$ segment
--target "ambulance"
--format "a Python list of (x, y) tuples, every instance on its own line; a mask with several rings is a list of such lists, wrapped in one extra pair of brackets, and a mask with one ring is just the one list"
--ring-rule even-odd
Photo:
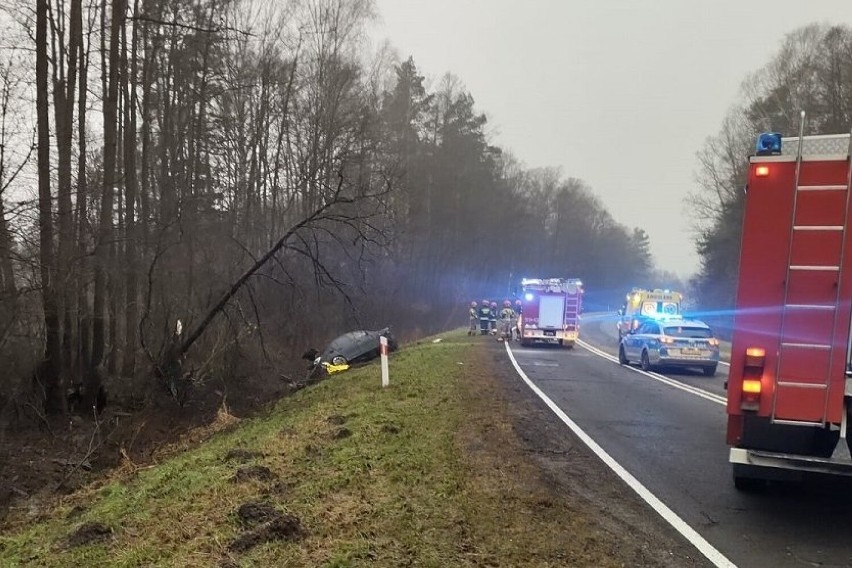
[(635, 288), (626, 295), (625, 302), (619, 312), (619, 318), (616, 325), (620, 344), (621, 339), (631, 331), (635, 331), (643, 321), (650, 319), (675, 318), (681, 315), (681, 307), (683, 300), (682, 294), (671, 290), (657, 289), (651, 290)]

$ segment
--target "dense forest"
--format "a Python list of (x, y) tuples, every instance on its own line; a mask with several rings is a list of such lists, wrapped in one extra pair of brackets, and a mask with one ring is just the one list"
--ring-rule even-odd
[(305, 348), (353, 328), (391, 325), (403, 339), (462, 324), (467, 302), (486, 296), (502, 299), (524, 275), (580, 277), (585, 281), (591, 306), (619, 300), (627, 283), (645, 283), (653, 268), (646, 232), (617, 223), (589, 185), (554, 168), (530, 169), (490, 139), (485, 115), (457, 76), (428, 77), (412, 60), (370, 43), (368, 29), (376, 15), (371, 0), (292, 0), (288, 2), (225, 0), (41, 0), (5, 3), (0, 54), (0, 358), (6, 367), (0, 387), (0, 416), (37, 420), (68, 412), (68, 392), (78, 393), (88, 409), (105, 387), (116, 394), (135, 384), (180, 399), (186, 388), (215, 383), (218, 392), (257, 378), (243, 367), (287, 368)]
[(798, 136), (800, 111), (806, 111), (805, 135), (849, 133), (852, 122), (852, 29), (845, 26), (815, 25), (795, 30), (786, 36), (776, 54), (767, 65), (750, 76), (743, 83), (741, 99), (726, 115), (719, 133), (709, 139), (699, 153), (698, 188), (689, 198), (689, 206), (695, 213), (695, 222), (698, 229), (696, 242), (701, 261), (700, 271), (693, 281), (694, 293), (708, 318), (722, 326), (730, 325), (738, 267), (748, 156), (754, 153), (754, 145), (759, 132), (775, 131), (787, 136)]

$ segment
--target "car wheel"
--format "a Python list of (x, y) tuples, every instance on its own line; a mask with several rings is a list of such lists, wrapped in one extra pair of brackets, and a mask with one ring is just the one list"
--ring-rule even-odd
[(647, 350), (643, 350), (641, 356), (641, 360), (640, 364), (642, 370), (648, 372), (654, 370), (650, 363), (648, 354)]
[(332, 358), (332, 364), (336, 366), (339, 365), (344, 365), (348, 362), (346, 358), (342, 356), (339, 355)]
[(624, 365), (625, 365), (629, 364), (629, 360), (627, 359), (623, 345), (622, 345), (620, 346), (619, 347), (619, 352), (618, 356), (619, 364)]
[(717, 371), (717, 364), (712, 366), (705, 367), (701, 370), (703, 370), (703, 374), (708, 377), (714, 377)]

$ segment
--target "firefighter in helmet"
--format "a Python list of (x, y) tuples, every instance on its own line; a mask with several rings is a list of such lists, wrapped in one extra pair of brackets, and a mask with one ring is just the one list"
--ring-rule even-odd
[(512, 337), (512, 322), (515, 316), (515, 312), (512, 308), (512, 304), (510, 300), (504, 300), (503, 307), (500, 311), (500, 335), (498, 339), (500, 341), (510, 341)]
[(520, 333), (519, 324), (522, 311), (522, 303), (520, 299), (516, 299), (514, 303), (514, 315), (512, 323), (512, 335), (515, 340), (520, 340)]
[(477, 330), (478, 325), (479, 315), (476, 301), (472, 301), (470, 304), (469, 315), (469, 325), (468, 336), (475, 335)]
[(498, 304), (493, 300), (490, 304), (490, 327), (492, 335), (496, 335), (498, 331), (497, 329), (498, 313)]
[(488, 333), (490, 329), (491, 311), (490, 305), (488, 299), (483, 299), (480, 305), (479, 310), (480, 333), (484, 335)]

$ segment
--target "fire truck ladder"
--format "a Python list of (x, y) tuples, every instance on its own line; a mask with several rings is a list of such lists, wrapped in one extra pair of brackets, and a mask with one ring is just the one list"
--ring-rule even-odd
[(567, 294), (565, 301), (565, 314), (569, 316), (565, 318), (565, 324), (569, 331), (576, 331), (578, 328), (578, 317), (580, 297), (579, 292), (572, 294)]
[[(803, 140), (806, 114), (802, 110), (796, 162), (794, 195), (783, 305), (781, 309), (781, 326), (771, 418), (773, 422), (800, 425), (823, 426), (828, 418), (829, 391), (836, 351), (843, 349), (845, 362), (847, 346), (838, 347), (836, 340), (840, 296), (852, 181), (852, 136), (850, 136), (845, 185), (800, 185), (803, 156)], [(808, 199), (813, 204), (835, 195), (834, 204), (838, 190), (845, 192), (842, 225), (837, 225), (836, 207), (816, 207), (825, 217), (834, 214), (830, 221), (823, 223), (814, 222), (813, 215), (807, 224), (798, 224), (799, 199)], [(814, 247), (805, 244), (814, 242), (814, 236), (829, 246)], [(794, 404), (798, 409), (794, 416), (787, 411)], [(808, 256), (820, 258), (808, 263)], [(802, 415), (803, 408), (807, 418)]]

